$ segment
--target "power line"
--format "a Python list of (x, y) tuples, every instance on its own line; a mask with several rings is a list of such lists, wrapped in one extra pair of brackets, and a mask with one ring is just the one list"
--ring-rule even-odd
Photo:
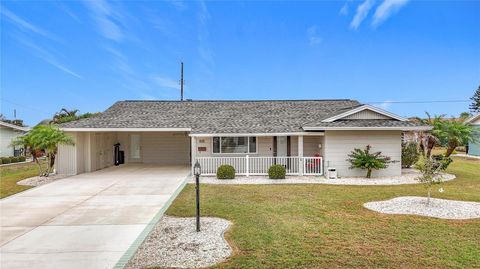
[(44, 110), (39, 110), (39, 109), (27, 106), (25, 106), (25, 105), (14, 102), (11, 101), (3, 98), (0, 98), (1, 101), (4, 102), (9, 103), (13, 105), (19, 106), (30, 110), (36, 110), (34, 111), (45, 113), (47, 115), (51, 115), (51, 113), (50, 112), (42, 111)]

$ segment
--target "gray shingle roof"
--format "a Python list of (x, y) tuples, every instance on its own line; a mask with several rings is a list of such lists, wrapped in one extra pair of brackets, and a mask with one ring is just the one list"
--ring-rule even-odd
[[(62, 128), (191, 128), (193, 133), (272, 133), (299, 132), (303, 131), (302, 126), (324, 126), (322, 120), (349, 110), (361, 105), (357, 100), (296, 100), (248, 101), (119, 101), (104, 112), (98, 116), (67, 123), (61, 125)], [(364, 124), (369, 126), (380, 125), (411, 126), (409, 122), (383, 120), (383, 121), (375, 120), (371, 121), (346, 121), (330, 123), (328, 124), (343, 124), (347, 126), (351, 124)]]

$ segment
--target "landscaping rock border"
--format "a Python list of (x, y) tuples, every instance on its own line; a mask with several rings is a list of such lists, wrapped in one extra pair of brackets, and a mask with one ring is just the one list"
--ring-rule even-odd
[[(421, 174), (413, 169), (402, 169), (402, 176), (378, 177), (371, 178), (357, 177), (345, 177), (334, 179), (327, 179), (323, 177), (307, 176), (302, 177), (294, 176), (287, 176), (286, 179), (269, 179), (264, 176), (237, 177), (234, 179), (224, 180), (220, 180), (214, 177), (201, 177), (200, 182), (204, 184), (261, 184), (317, 184), (340, 185), (386, 185), (420, 184), (421, 183), (415, 179)], [(442, 174), (443, 181), (449, 181), (454, 179), (457, 177), (452, 174), (447, 174)], [(190, 183), (194, 182), (193, 177)]]
[(407, 196), (403, 196), (384, 201), (369, 202), (364, 204), (365, 208), (378, 212), (386, 214), (410, 214), (431, 217), (445, 219), (450, 219), (463, 220), (467, 219), (480, 218), (480, 202), (472, 202), (431, 198), (430, 200), (430, 204), (427, 204), (427, 197)]
[(232, 223), (224, 219), (211, 217), (201, 217), (201, 232), (196, 232), (195, 218), (180, 218), (167, 216), (163, 216), (126, 266), (127, 269), (152, 267), (195, 268), (199, 268), (211, 266), (223, 261), (232, 254), (232, 250), (224, 237), (224, 233)]
[(63, 178), (67, 177), (67, 175), (53, 174), (52, 174), (47, 177), (41, 177), (37, 176), (28, 178), (17, 182), (17, 185), (30, 186), (36, 187), (39, 186), (50, 183)]

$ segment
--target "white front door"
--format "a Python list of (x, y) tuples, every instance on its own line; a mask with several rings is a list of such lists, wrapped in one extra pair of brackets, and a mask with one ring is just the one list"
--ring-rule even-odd
[(131, 134), (130, 137), (130, 161), (135, 162), (139, 162), (141, 159), (141, 139), (140, 134)]
[(277, 139), (277, 156), (280, 157), (286, 157), (287, 155), (287, 137), (285, 136), (278, 136)]

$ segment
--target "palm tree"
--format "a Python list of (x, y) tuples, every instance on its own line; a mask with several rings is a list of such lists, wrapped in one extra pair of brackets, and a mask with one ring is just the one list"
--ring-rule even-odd
[(440, 140), (445, 141), (447, 146), (447, 150), (445, 156), (448, 157), (452, 154), (456, 147), (467, 144), (469, 142), (474, 142), (475, 140), (474, 130), (471, 126), (460, 121), (452, 120), (450, 121), (443, 121), (439, 123), (437, 134)]
[(78, 109), (68, 110), (66, 108), (62, 108), (59, 112), (55, 113), (51, 122), (49, 123), (53, 123), (57, 124), (73, 120), (77, 119), (78, 116), (77, 115)]
[[(58, 147), (59, 144), (68, 145), (74, 145), (73, 139), (62, 131), (58, 129), (55, 125), (38, 125), (33, 128), (28, 134), (19, 137), (14, 143), (25, 143), (22, 145), (28, 145), (32, 152), (36, 152), (38, 150), (45, 150), (48, 161), (47, 164), (47, 168), (43, 174), (40, 168), (40, 176), (48, 176), (52, 172), (54, 165)], [(37, 164), (41, 167), (40, 165), (37, 160)]]
[(422, 153), (423, 157), (430, 158), (432, 149), (440, 142), (438, 129), (439, 123), (443, 121), (444, 115), (435, 115), (433, 118), (428, 112), (424, 112), (428, 117), (424, 119), (417, 117), (416, 116), (415, 120), (423, 124), (433, 126), (431, 133), (427, 132), (422, 132), (424, 131), (419, 132), (419, 139), (420, 141), (419, 146)]

